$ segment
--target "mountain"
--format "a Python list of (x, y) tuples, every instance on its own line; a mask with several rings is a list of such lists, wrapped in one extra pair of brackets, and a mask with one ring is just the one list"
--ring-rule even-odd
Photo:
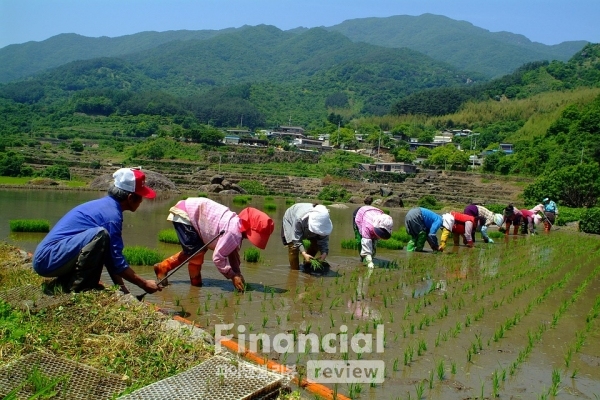
[(536, 61), (551, 60), (566, 61), (585, 46), (586, 41), (571, 41), (551, 46), (531, 41), (524, 36), (507, 32), (493, 33), (465, 21), (457, 21), (443, 16), (431, 14), (424, 14), (420, 16), (395, 16), (384, 18), (365, 18), (349, 20), (326, 29), (339, 32), (356, 42), (364, 42), (387, 47), (399, 48), (406, 47), (430, 56), (434, 59), (446, 62), (461, 70), (477, 71), (491, 78), (510, 73), (525, 63)]
[[(426, 14), (419, 16), (398, 16), (386, 18), (367, 18), (351, 20), (325, 29), (341, 33), (353, 41), (394, 48), (406, 47), (427, 55), (436, 60), (451, 64), (458, 70), (475, 72), (490, 78), (510, 73), (527, 62), (545, 60), (567, 60), (588, 42), (582, 41), (566, 42), (552, 46), (532, 42), (523, 36), (506, 32), (492, 33), (469, 23), (431, 14)], [(220, 30), (146, 32), (113, 38), (106, 37), (92, 38), (74, 34), (61, 34), (40, 42), (31, 42), (15, 45), (10, 45), (0, 49), (0, 83), (14, 81), (74, 61), (105, 57), (121, 57), (156, 48), (165, 49), (165, 45), (180, 46), (183, 42), (208, 40), (229, 33), (246, 31), (254, 27), (245, 26)], [(294, 29), (285, 32), (291, 35), (305, 34), (306, 29)]]
[(145, 32), (113, 38), (105, 37), (93, 38), (71, 33), (60, 34), (40, 42), (29, 42), (22, 44), (10, 45), (0, 49), (0, 82), (7, 82), (15, 80), (77, 60), (84, 60), (101, 57), (117, 57), (153, 48), (169, 42), (192, 40), (206, 40), (221, 34), (228, 33), (237, 29), (230, 28), (216, 31), (212, 30), (189, 31)]
[[(193, 112), (200, 121), (213, 120), (217, 126), (232, 124), (231, 115), (245, 115), (244, 122), (251, 126), (260, 125), (264, 120), (268, 125), (287, 120), (293, 114), (297, 123), (306, 124), (324, 119), (332, 106), (348, 115), (385, 115), (397, 99), (427, 88), (467, 86), (484, 78), (476, 74), (465, 73), (413, 50), (388, 48), (362, 43), (354, 43), (340, 33), (314, 28), (297, 34), (279, 30), (272, 26), (261, 25), (218, 35), (210, 39), (167, 42), (157, 47), (120, 57), (74, 61), (21, 81), (0, 85), (0, 97), (22, 103), (51, 103), (76, 98), (76, 111), (105, 113), (111, 111), (135, 114), (147, 112)], [(214, 110), (216, 106), (227, 108), (226, 117)], [(331, 101), (330, 96), (345, 97), (345, 102)], [(256, 115), (255, 122), (248, 118), (249, 114)], [(149, 96), (151, 92), (163, 94)]]

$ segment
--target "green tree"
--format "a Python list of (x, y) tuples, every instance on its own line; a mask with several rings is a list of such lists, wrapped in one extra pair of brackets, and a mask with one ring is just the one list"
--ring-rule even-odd
[(415, 153), (409, 151), (404, 149), (399, 149), (394, 153), (394, 157), (395, 161), (400, 162), (410, 163), (414, 161), (416, 157)]
[(21, 171), (24, 165), (24, 157), (21, 155), (10, 151), (6, 153), (0, 154), (0, 176), (7, 176), (14, 177), (21, 176)]
[(581, 164), (565, 167), (558, 170), (553, 173), (542, 176), (535, 182), (524, 189), (523, 196), (527, 204), (537, 204), (545, 197), (549, 197), (554, 199), (560, 203), (569, 207), (592, 207), (596, 205), (600, 196), (600, 167), (595, 163)]
[(468, 157), (465, 153), (460, 151), (452, 144), (446, 144), (446, 145), (437, 147), (431, 151), (431, 155), (428, 159), (430, 165), (447, 168), (449, 167), (460, 168), (468, 165)]
[(38, 176), (54, 179), (63, 180), (70, 180), (70, 172), (69, 168), (65, 165), (61, 164), (54, 164), (44, 169)]
[(430, 149), (427, 147), (423, 146), (419, 146), (415, 151), (417, 157), (422, 158), (428, 158), (431, 154), (431, 149)]
[(82, 142), (78, 140), (74, 140), (70, 145), (71, 150), (75, 152), (81, 152), (84, 150), (84, 146)]

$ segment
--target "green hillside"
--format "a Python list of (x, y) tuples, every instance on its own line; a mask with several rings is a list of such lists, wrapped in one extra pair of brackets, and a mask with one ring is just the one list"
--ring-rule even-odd
[(499, 101), (506, 99), (521, 99), (530, 97), (540, 93), (568, 90), (579, 87), (600, 87), (600, 44), (588, 44), (567, 62), (556, 61), (531, 63), (523, 66), (513, 73), (489, 82), (462, 88), (437, 88), (416, 93), (400, 100), (392, 107), (392, 114), (400, 115), (408, 114), (443, 115), (458, 111), (464, 104), (470, 101), (484, 101), (490, 98)]
[(448, 63), (461, 70), (476, 71), (490, 77), (498, 77), (512, 72), (523, 64), (534, 61), (555, 60), (566, 61), (576, 52), (580, 50), (588, 42), (582, 41), (566, 42), (551, 46), (529, 41), (525, 36), (506, 32), (493, 33), (487, 30), (477, 27), (466, 21), (457, 21), (440, 15), (424, 14), (420, 16), (396, 16), (384, 18), (364, 18), (349, 20), (326, 29), (342, 33), (353, 41), (370, 43), (382, 46), (397, 48), (406, 47)]
[(235, 29), (225, 29), (217, 31), (206, 30), (194, 31), (145, 32), (113, 38), (105, 37), (94, 38), (70, 33), (57, 35), (43, 41), (12, 45), (0, 49), (0, 82), (9, 82), (75, 61), (91, 59), (101, 57), (117, 57), (153, 48), (169, 42), (192, 40), (205, 40), (223, 33), (227, 33)]
[[(200, 41), (169, 42), (159, 47), (122, 58), (101, 58), (73, 62), (23, 81), (0, 85), (0, 96), (20, 103), (53, 105), (64, 110), (103, 114), (169, 114), (192, 115), (199, 121), (210, 121), (217, 126), (235, 126), (244, 114), (244, 122), (248, 127), (271, 126), (287, 121), (292, 115), (295, 122), (306, 126), (322, 121), (333, 109), (347, 118), (369, 114), (384, 115), (398, 98), (432, 87), (465, 87), (481, 77), (466, 74), (409, 49), (393, 49), (352, 42), (341, 34), (317, 28), (298, 34), (291, 34), (269, 26), (258, 26)], [(347, 100), (340, 104), (327, 100), (336, 95), (346, 96)]]
[[(386, 18), (367, 18), (351, 20), (326, 29), (341, 33), (353, 41), (391, 48), (408, 48), (427, 55), (436, 60), (453, 65), (456, 70), (473, 71), (488, 78), (508, 74), (527, 62), (543, 60), (566, 60), (583, 47), (585, 41), (567, 42), (552, 46), (532, 42), (523, 36), (505, 32), (492, 33), (466, 22), (430, 14), (418, 16), (398, 16)], [(0, 50), (0, 83), (13, 81), (75, 61), (106, 57), (123, 57), (156, 48), (161, 52), (171, 47), (178, 48), (183, 42), (208, 40), (224, 34), (240, 32), (256, 35), (255, 27), (245, 26), (240, 28), (231, 28), (220, 30), (145, 32), (113, 38), (105, 37), (93, 38), (67, 33), (55, 36), (43, 41), (6, 46)], [(305, 33), (307, 29), (294, 29), (284, 32), (291, 36)], [(247, 48), (239, 48), (240, 53), (246, 52)]]

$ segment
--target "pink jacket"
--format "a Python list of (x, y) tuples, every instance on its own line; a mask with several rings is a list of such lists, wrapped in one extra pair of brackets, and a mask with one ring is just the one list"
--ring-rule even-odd
[(190, 221), (195, 229), (200, 235), (204, 243), (207, 243), (220, 233), (221, 230), (225, 230), (224, 235), (207, 247), (213, 251), (213, 261), (221, 274), (230, 280), (235, 275), (240, 273), (240, 267), (241, 263), (239, 253), (242, 240), (242, 235), (240, 231), (241, 226), (239, 218), (236, 214), (227, 207), (209, 199), (200, 197), (196, 198), (190, 198), (177, 202), (176, 207), (187, 213)]

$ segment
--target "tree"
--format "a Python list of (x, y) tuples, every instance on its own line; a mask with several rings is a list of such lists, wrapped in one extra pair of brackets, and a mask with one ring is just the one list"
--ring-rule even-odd
[(7, 176), (14, 177), (21, 176), (21, 170), (24, 165), (24, 157), (21, 155), (10, 151), (4, 154), (0, 154), (0, 176)]
[(394, 157), (395, 161), (400, 162), (411, 163), (415, 160), (416, 156), (414, 153), (404, 149), (400, 149), (394, 153)]
[(428, 158), (431, 154), (431, 149), (427, 148), (429, 147), (422, 146), (418, 146), (415, 152), (417, 157), (422, 158)]
[(428, 164), (440, 167), (455, 169), (464, 169), (469, 163), (468, 155), (464, 152), (459, 150), (452, 144), (447, 144), (443, 146), (437, 147), (431, 151), (431, 154), (428, 159)]
[(70, 145), (71, 150), (75, 152), (81, 152), (84, 150), (84, 146), (82, 142), (78, 140), (74, 140)]
[(527, 204), (538, 204), (544, 197), (549, 197), (554, 199), (560, 203), (570, 207), (592, 207), (596, 205), (600, 194), (600, 167), (595, 163), (590, 163), (565, 167), (558, 170), (553, 173), (542, 176), (535, 182), (524, 189), (523, 196)]
[(41, 172), (39, 176), (53, 179), (64, 180), (70, 180), (70, 172), (69, 168), (65, 165), (60, 164), (56, 164), (50, 166), (46, 168)]

